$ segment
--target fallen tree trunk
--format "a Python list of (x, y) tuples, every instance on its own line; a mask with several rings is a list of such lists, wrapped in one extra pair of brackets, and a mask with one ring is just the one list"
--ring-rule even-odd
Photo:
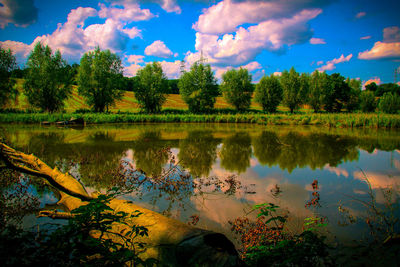
[[(109, 201), (109, 207), (116, 212), (122, 211), (129, 214), (133, 214), (137, 211), (143, 214), (139, 216), (129, 220), (128, 225), (123, 224), (113, 223), (112, 232), (120, 234), (128, 232), (133, 225), (145, 226), (148, 230), (148, 236), (137, 236), (135, 240), (141, 242), (145, 243), (145, 250), (137, 255), (144, 260), (151, 258), (156, 259), (163, 265), (170, 266), (240, 266), (242, 263), (233, 244), (222, 234), (204, 230), (185, 224), (134, 204), (128, 201), (114, 198)], [(60, 172), (57, 168), (52, 169), (42, 161), (33, 155), (28, 155), (18, 151), (0, 142), (0, 156), (6, 164), (7, 167), (24, 173), (37, 176), (44, 179), (60, 193), (59, 205), (63, 205), (68, 212), (88, 203), (91, 199), (95, 199), (97, 195), (90, 195), (80, 183), (74, 178), (68, 174)], [(48, 211), (44, 211), (39, 215), (55, 218), (68, 218), (68, 213), (56, 213)], [(119, 237), (111, 236), (112, 240)]]

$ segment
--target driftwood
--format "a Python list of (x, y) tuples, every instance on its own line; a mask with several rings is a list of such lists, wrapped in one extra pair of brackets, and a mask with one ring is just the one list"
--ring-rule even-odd
[[(128, 201), (114, 198), (107, 204), (116, 212), (122, 211), (132, 215), (136, 211), (143, 213), (139, 217), (131, 219), (130, 223), (147, 227), (149, 236), (139, 237), (134, 240), (145, 243), (145, 250), (138, 256), (144, 260), (150, 258), (157, 259), (162, 265), (171, 266), (238, 266), (243, 265), (233, 244), (222, 234), (200, 229), (162, 215), (156, 212), (143, 208)], [(53, 218), (68, 218), (68, 212), (85, 204), (92, 199), (98, 197), (94, 194), (90, 195), (80, 183), (67, 173), (63, 173), (56, 168), (52, 169), (37, 157), (20, 152), (0, 142), (0, 156), (9, 168), (31, 175), (35, 175), (44, 179), (59, 192), (60, 196), (58, 204), (64, 206), (67, 212), (62, 212), (42, 211), (39, 216), (47, 216)], [(128, 225), (114, 223), (112, 231), (116, 233), (122, 233), (130, 231)]]

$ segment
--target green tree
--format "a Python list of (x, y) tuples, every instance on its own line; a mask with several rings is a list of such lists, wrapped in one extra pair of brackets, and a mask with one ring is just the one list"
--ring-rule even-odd
[(346, 108), (348, 112), (351, 112), (359, 108), (360, 101), (360, 97), (362, 85), (361, 80), (357, 79), (352, 79), (348, 78), (347, 77), (346, 82), (350, 89), (349, 96), (349, 98), (346, 104)]
[(337, 73), (333, 73), (335, 74), (330, 75), (328, 81), (329, 85), (325, 88), (324, 105), (326, 112), (340, 112), (344, 105), (348, 102), (350, 95), (350, 89), (349, 85), (345, 82), (345, 78)]
[(263, 76), (260, 81), (256, 86), (255, 95), (255, 101), (262, 105), (263, 110), (271, 113), (275, 112), (282, 99), (283, 90), (281, 85), (277, 77), (272, 74), (269, 76)]
[(380, 84), (375, 92), (375, 96), (379, 96), (379, 97), (384, 95), (384, 94), (389, 92), (393, 94), (397, 94), (400, 95), (400, 86), (394, 83), (387, 83), (383, 84)]
[(375, 95), (376, 90), (377, 92), (378, 87), (376, 83), (374, 82), (371, 83), (365, 86), (365, 88), (366, 90), (374, 92)]
[(88, 105), (92, 107), (97, 112), (104, 112), (105, 109), (115, 104), (115, 101), (121, 99), (123, 95), (123, 91), (119, 90), (121, 88), (123, 81), (123, 69), (120, 58), (116, 54), (112, 53), (108, 50), (101, 51), (98, 46), (94, 51), (87, 52), (82, 56), (78, 73), (78, 92), (86, 98)]
[(67, 67), (66, 61), (62, 59), (61, 53), (57, 50), (53, 55), (50, 46), (45, 46), (38, 42), (29, 56), (26, 64), (28, 69), (24, 86), (24, 92), (27, 97), (29, 103), (33, 106), (49, 112), (53, 112), (61, 109), (64, 105), (64, 101), (71, 93), (71, 86), (73, 81), (71, 73)]
[(157, 62), (153, 62), (148, 64), (137, 72), (137, 76), (139, 80), (138, 86), (134, 92), (135, 96), (141, 107), (145, 109), (146, 112), (151, 113), (156, 113), (161, 111), (162, 105), (166, 100), (165, 94), (168, 88), (167, 79), (162, 69), (161, 64)]
[(15, 82), (11, 77), (11, 74), (14, 69), (16, 69), (16, 61), (15, 57), (10, 49), (6, 50), (0, 46), (0, 108), (4, 107), (9, 101), (17, 96), (18, 91), (14, 88)]
[(299, 107), (303, 102), (303, 97), (302, 93), (303, 93), (300, 89), (301, 86), (299, 74), (295, 71), (294, 67), (292, 67), (289, 72), (285, 70), (282, 74), (281, 79), (281, 83), (283, 90), (283, 101), (287, 106), (290, 110), (292, 114), (296, 108), (297, 110)]
[(362, 91), (360, 95), (360, 107), (363, 112), (374, 112), (377, 105), (373, 91), (365, 90), (366, 91)]
[(398, 113), (398, 112), (400, 109), (400, 97), (399, 95), (395, 93), (393, 94), (389, 92), (386, 92), (381, 98), (379, 102), (379, 110), (380, 110), (385, 113), (393, 114)]
[(203, 112), (213, 108), (218, 94), (218, 89), (216, 81), (214, 74), (211, 69), (210, 65), (205, 65), (201, 63), (197, 62), (191, 66), (190, 72), (183, 72), (183, 73), (178, 84), (181, 95), (183, 99), (189, 107), (190, 112)]
[(249, 73), (247, 69), (240, 68), (239, 70), (233, 69), (229, 70), (222, 75), (222, 83), (220, 87), (222, 92), (223, 96), (228, 103), (232, 105), (238, 110), (245, 110), (249, 108), (251, 103), (252, 91), (253, 88), (251, 83), (252, 77)]
[(325, 71), (321, 73), (317, 70), (312, 73), (310, 80), (309, 90), (308, 95), (308, 104), (313, 108), (314, 112), (319, 112), (323, 104), (324, 100), (325, 93), (325, 89), (328, 85), (328, 76)]

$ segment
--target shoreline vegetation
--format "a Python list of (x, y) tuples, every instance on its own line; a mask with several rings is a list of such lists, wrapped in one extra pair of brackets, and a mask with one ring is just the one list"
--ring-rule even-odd
[(369, 114), (363, 113), (303, 113), (292, 114), (282, 113), (275, 114), (253, 113), (246, 113), (228, 114), (224, 113), (204, 114), (195, 114), (177, 110), (175, 111), (171, 110), (158, 114), (132, 113), (30, 113), (0, 113), (0, 123), (42, 123), (44, 122), (55, 123), (59, 121), (67, 121), (73, 118), (83, 118), (86, 124), (119, 123), (246, 123), (264, 125), (312, 125), (329, 127), (348, 128), (400, 128), (400, 115), (373, 113)]

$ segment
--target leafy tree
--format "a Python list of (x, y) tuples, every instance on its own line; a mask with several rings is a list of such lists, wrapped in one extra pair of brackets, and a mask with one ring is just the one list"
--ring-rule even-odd
[(11, 78), (11, 74), (14, 69), (16, 69), (16, 61), (15, 57), (10, 49), (6, 50), (0, 46), (0, 108), (4, 107), (4, 105), (8, 103), (11, 99), (15, 98), (18, 92), (14, 87), (15, 81)]
[(389, 92), (386, 92), (382, 97), (379, 102), (379, 109), (385, 113), (393, 114), (398, 113), (398, 112), (400, 109), (400, 97), (399, 95), (395, 93), (393, 94)]
[(214, 74), (211, 69), (210, 65), (205, 65), (201, 63), (197, 62), (192, 65), (189, 72), (183, 72), (178, 84), (181, 95), (183, 99), (188, 105), (191, 112), (203, 112), (213, 108), (216, 100), (215, 98), (218, 94), (218, 89), (216, 81)]
[(306, 103), (308, 102), (308, 98), (310, 87), (311, 78), (309, 74), (307, 73), (302, 73), (300, 76), (300, 93), (302, 100), (302, 104)]
[(317, 70), (312, 73), (312, 74), (310, 78), (309, 90), (308, 95), (308, 101), (309, 105), (313, 108), (314, 112), (319, 112), (323, 104), (324, 100), (325, 92), (326, 88), (328, 85), (328, 76), (325, 71), (321, 73)]
[(392, 83), (385, 83), (387, 84), (382, 84), (378, 86), (377, 90), (375, 92), (375, 96), (379, 96), (379, 97), (384, 95), (384, 94), (389, 92), (393, 94), (397, 94), (400, 95), (400, 86), (396, 84)]
[(371, 83), (365, 86), (365, 89), (369, 91), (371, 91), (375, 93), (378, 88), (377, 84), (374, 82)]
[(78, 92), (86, 98), (88, 105), (93, 107), (96, 112), (102, 112), (107, 108), (108, 111), (109, 106), (114, 105), (115, 101), (121, 99), (123, 95), (123, 91), (119, 90), (122, 86), (123, 78), (123, 69), (120, 58), (116, 54), (112, 53), (108, 50), (101, 51), (98, 46), (94, 51), (87, 52), (82, 56), (78, 73)]
[(345, 78), (337, 73), (333, 73), (335, 74), (330, 75), (328, 81), (328, 86), (326, 87), (324, 101), (325, 110), (329, 112), (340, 112), (345, 103), (347, 103), (349, 99), (350, 89), (349, 85), (345, 82)]
[(167, 80), (160, 63), (156, 62), (148, 64), (137, 72), (137, 76), (139, 81), (138, 86), (134, 92), (135, 93), (135, 97), (138, 101), (141, 107), (145, 109), (148, 113), (156, 113), (161, 111), (162, 105), (166, 100), (165, 94), (167, 89)]
[(33, 106), (49, 112), (53, 112), (60, 109), (64, 106), (64, 101), (71, 93), (72, 78), (71, 73), (67, 67), (66, 61), (62, 59), (61, 53), (57, 50), (53, 55), (50, 46), (45, 46), (38, 42), (29, 56), (26, 64), (28, 69), (24, 86), (24, 92), (30, 104)]
[(179, 94), (179, 89), (178, 85), (179, 79), (169, 79), (168, 82), (168, 94)]
[(264, 111), (272, 113), (272, 112), (276, 112), (277, 107), (280, 103), (282, 99), (283, 90), (281, 85), (277, 77), (272, 74), (269, 76), (265, 76), (261, 78), (260, 82), (256, 85), (255, 96), (255, 101), (261, 104)]
[(290, 110), (291, 113), (293, 113), (295, 109), (299, 108), (299, 107), (303, 100), (302, 92), (300, 89), (301, 84), (300, 81), (300, 77), (293, 67), (292, 67), (289, 72), (285, 70), (282, 74), (281, 79), (281, 83), (283, 90), (283, 102), (287, 105)]
[(220, 88), (222, 92), (223, 96), (229, 104), (233, 105), (237, 110), (245, 110), (249, 108), (251, 103), (252, 91), (253, 88), (251, 84), (252, 77), (249, 73), (247, 69), (240, 68), (239, 70), (233, 69), (229, 70), (222, 75), (223, 80)]
[(360, 101), (359, 98), (361, 93), (361, 89), (362, 85), (361, 80), (357, 79), (353, 79), (347, 78), (346, 81), (350, 89), (349, 96), (349, 98), (346, 104), (346, 108), (348, 112), (351, 112), (359, 108)]
[(374, 93), (372, 91), (366, 90), (360, 93), (360, 106), (362, 111), (365, 112), (374, 112), (377, 105), (375, 99)]

